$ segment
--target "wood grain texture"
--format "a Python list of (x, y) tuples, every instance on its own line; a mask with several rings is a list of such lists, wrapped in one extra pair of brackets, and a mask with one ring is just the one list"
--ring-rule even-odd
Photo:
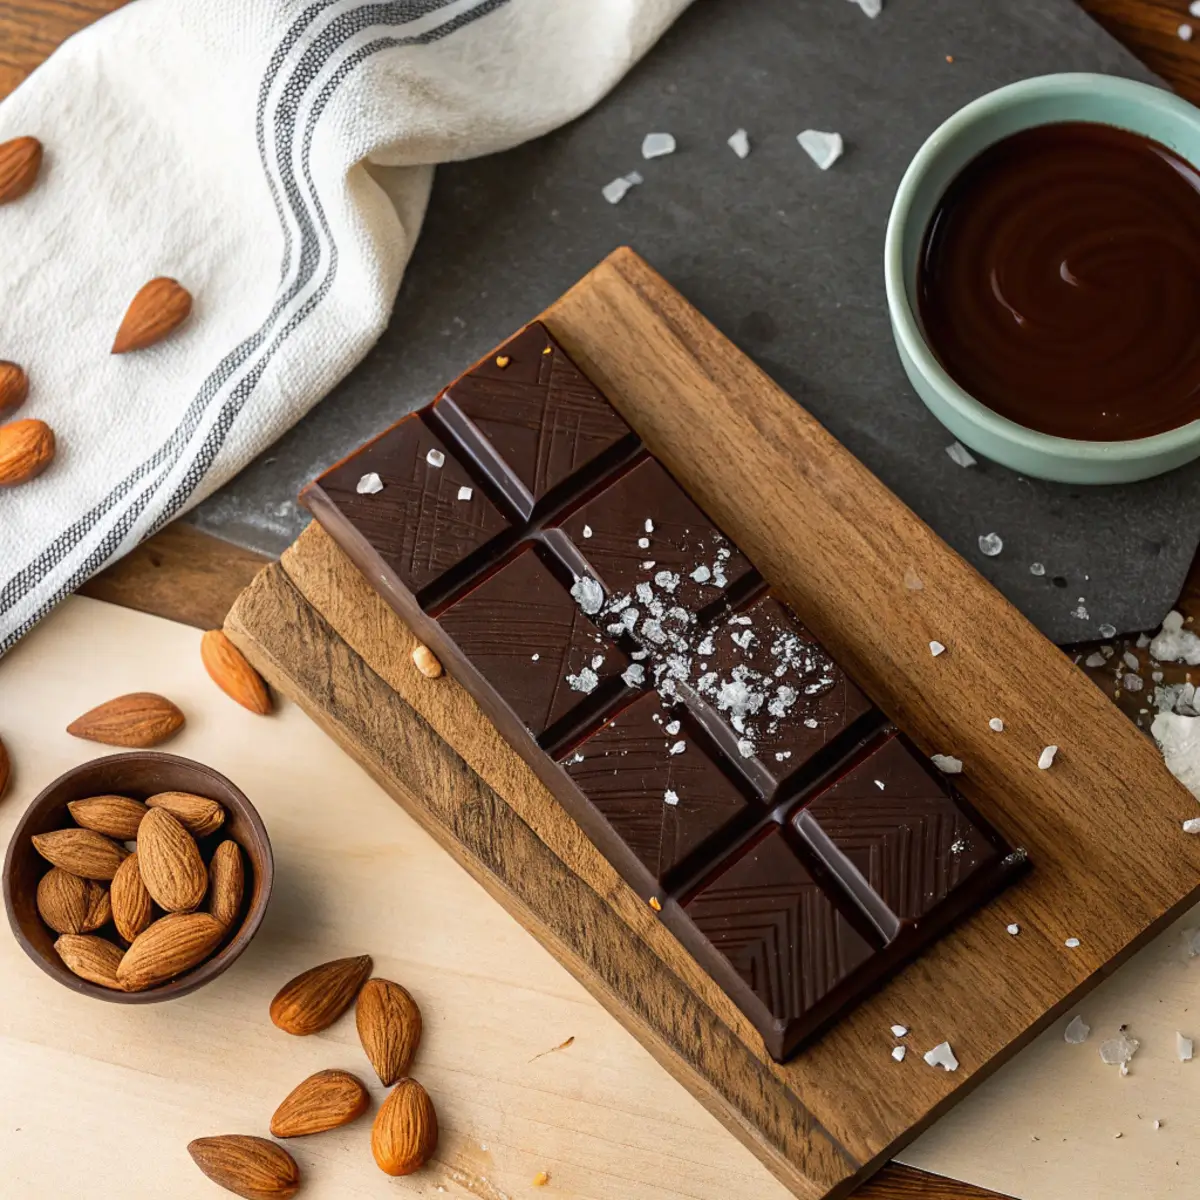
[(124, 4), (128, 0), (28, 0), (18, 3), (0, 2), (0, 97), (5, 96), (17, 86), (70, 35)]

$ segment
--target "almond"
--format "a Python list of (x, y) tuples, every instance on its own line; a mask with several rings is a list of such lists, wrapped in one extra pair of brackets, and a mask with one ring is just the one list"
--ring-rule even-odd
[(188, 1152), (197, 1166), (208, 1179), (227, 1190), (248, 1200), (284, 1200), (295, 1195), (299, 1188), (301, 1180), (298, 1165), (287, 1151), (267, 1139), (243, 1135), (223, 1135), (192, 1140), (188, 1147)]
[(28, 378), (23, 368), (11, 361), (0, 360), (0, 419), (4, 418), (23, 404), (28, 394)]
[(195, 967), (210, 955), (224, 937), (224, 928), (207, 913), (171, 913), (154, 922), (134, 940), (121, 961), (116, 977), (127, 991), (140, 991), (167, 982)]
[(46, 925), (59, 934), (83, 934), (91, 905), (90, 887), (98, 885), (53, 866), (39, 881), (36, 893), (36, 902), (39, 914)]
[(269, 1006), (272, 1023), (286, 1032), (302, 1036), (317, 1032), (330, 1026), (351, 1004), (371, 969), (371, 958), (367, 955), (327, 962), (305, 972), (284, 985)]
[(122, 321), (112, 347), (112, 354), (122, 354), (148, 347), (162, 341), (188, 317), (192, 308), (192, 297), (184, 287), (172, 278), (159, 277), (151, 280), (140, 289), (130, 304)]
[(101, 795), (68, 802), (68, 809), (76, 824), (119, 841), (130, 841), (136, 838), (139, 825), (147, 810), (145, 805), (131, 798), (118, 795)]
[(195, 837), (206, 837), (216, 832), (224, 823), (226, 814), (221, 805), (210, 799), (186, 792), (163, 792), (150, 796), (145, 803), (150, 807), (162, 809), (169, 812)]
[(298, 1085), (282, 1102), (271, 1119), (270, 1130), (274, 1136), (284, 1138), (303, 1136), (326, 1131), (352, 1122), (368, 1109), (369, 1095), (364, 1085), (354, 1076), (342, 1070), (324, 1070), (313, 1075)]
[(208, 888), (208, 874), (195, 840), (172, 814), (164, 808), (151, 808), (140, 825), (137, 841), (138, 864), (141, 877), (152, 899), (168, 913), (189, 912), (197, 908), (203, 900)]
[(0, 427), (0, 487), (20, 485), (41, 474), (54, 458), (56, 446), (54, 432), (45, 422), (34, 419), (24, 419)]
[(152, 922), (154, 917), (152, 899), (141, 877), (137, 853), (132, 853), (119, 867), (111, 883), (110, 896), (112, 917), (118, 933), (126, 943), (132, 943)]
[(33, 187), (39, 172), (43, 156), (43, 146), (39, 140), (30, 136), (23, 136), (0, 144), (0, 205), (17, 199), (24, 195)]
[(149, 748), (166, 741), (184, 725), (184, 714), (169, 700), (154, 693), (134, 693), (115, 698), (88, 711), (67, 727), (67, 732), (77, 737), (110, 745), (137, 748)]
[(401, 1081), (385, 1100), (374, 1121), (371, 1142), (373, 1155), (380, 1169), (392, 1176), (408, 1175), (419, 1169), (435, 1152), (438, 1140), (438, 1127), (436, 1113), (431, 1100), (425, 1090), (416, 1080), (409, 1078)]
[(118, 972), (123, 959), (121, 950), (111, 942), (97, 936), (64, 934), (55, 941), (54, 946), (57, 953), (69, 970), (78, 976), (91, 982), (115, 990), (125, 990), (118, 977)]
[(207, 908), (211, 915), (228, 929), (237, 919), (241, 909), (244, 892), (244, 867), (240, 848), (234, 840), (224, 840), (216, 849), (209, 864), (209, 887)]
[(431, 650), (423, 644), (419, 644), (412, 652), (413, 661), (420, 673), (426, 677), (432, 679), (439, 678), (443, 673), (443, 668), (441, 663)]
[(0, 799), (2, 799), (7, 789), (11, 776), (11, 765), (9, 757), (3, 741), (0, 739)]
[(98, 833), (83, 829), (66, 829), (32, 836), (31, 841), (39, 854), (57, 867), (85, 879), (111, 880), (129, 852), (122, 846)]
[(88, 899), (89, 903), (88, 910), (82, 932), (91, 933), (112, 921), (111, 900), (109, 890), (100, 883), (93, 881), (88, 881), (89, 885)]
[(389, 1087), (408, 1073), (420, 1039), (422, 1026), (420, 1011), (410, 994), (402, 986), (384, 979), (369, 979), (359, 994), (356, 1009), (356, 1021), (359, 1037), (367, 1056), (383, 1084)]
[(225, 694), (252, 712), (262, 716), (272, 711), (272, 702), (265, 683), (239, 650), (221, 630), (212, 630), (205, 633), (201, 641), (201, 659), (210, 677)]

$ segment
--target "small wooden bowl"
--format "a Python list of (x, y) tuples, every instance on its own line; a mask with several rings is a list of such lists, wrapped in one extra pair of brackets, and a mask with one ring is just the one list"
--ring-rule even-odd
[[(269, 838), (257, 811), (243, 793), (217, 771), (189, 759), (151, 751), (137, 751), (98, 758), (77, 766), (54, 781), (31, 803), (12, 836), (4, 863), (2, 881), (5, 905), (13, 932), (26, 953), (45, 972), (71, 990), (97, 999), (124, 1004), (145, 1004), (174, 999), (194, 991), (223, 973), (245, 949), (261, 925), (273, 884), (274, 862)], [(92, 984), (68, 970), (53, 947), (57, 935), (44, 924), (35, 905), (38, 880), (51, 867), (32, 846), (33, 835), (75, 826), (67, 807), (68, 802), (96, 795), (119, 794), (141, 800), (164, 791), (184, 791), (219, 801), (226, 811), (226, 820), (218, 834), (203, 843), (231, 838), (239, 844), (246, 857), (248, 887), (239, 928), (214, 956), (172, 981), (144, 991), (125, 993)]]

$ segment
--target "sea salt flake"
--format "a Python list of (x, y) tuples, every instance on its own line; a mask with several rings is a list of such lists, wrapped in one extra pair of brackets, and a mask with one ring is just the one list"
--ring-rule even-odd
[(1044, 576), (1046, 572), (1045, 566), (1040, 562), (1032, 562), (1029, 569), (1031, 574), (1038, 577)]
[(594, 535), (590, 525), (584, 524), (582, 531), (582, 535), (585, 539), (590, 538)]
[(920, 591), (924, 589), (924, 584), (917, 572), (910, 567), (907, 567), (904, 574), (904, 582), (906, 589), (913, 591)]
[(1200, 665), (1200, 637), (1191, 631), (1183, 628), (1184, 622), (1182, 614), (1177, 611), (1172, 611), (1164, 618), (1161, 630), (1152, 640), (1149, 647), (1151, 657), (1159, 662), (1176, 661), (1192, 666)]
[(1192, 834), (1200, 834), (1200, 818), (1190, 818), (1182, 822), (1182, 828), (1185, 833)]
[(665, 732), (670, 735), (675, 735), (679, 733), (681, 728), (681, 724), (678, 720), (674, 720), (665, 725)]
[(1064, 1041), (1070, 1044), (1081, 1044), (1089, 1037), (1091, 1030), (1079, 1015), (1075, 1015), (1064, 1030)]
[(1127, 692), (1136, 693), (1142, 691), (1145, 685), (1143, 680), (1140, 675), (1128, 673), (1121, 677), (1121, 685)]
[(748, 134), (745, 129), (740, 128), (727, 139), (727, 143), (736, 155), (741, 159), (747, 158), (751, 148)]
[(441, 468), (444, 464), (445, 460), (445, 456), (443, 452), (436, 448), (432, 448), (427, 451), (426, 460), (429, 465), (435, 468)]
[(874, 783), (877, 788), (882, 791), (886, 788), (884, 781), (875, 778)]
[(976, 458), (960, 443), (956, 441), (945, 448), (946, 455), (957, 465), (963, 468), (967, 468), (977, 464)]
[(1177, 30), (1177, 35), (1180, 40), (1188, 42), (1192, 39), (1193, 34), (1193, 30), (1192, 26), (1186, 23), (1181, 23)]
[(978, 545), (981, 552), (985, 555), (991, 557), (999, 555), (1003, 549), (1003, 539), (997, 534), (993, 532), (978, 536)]
[(663, 798), (665, 803), (670, 806), (677, 806), (679, 802), (679, 798), (676, 792), (672, 789), (667, 789), (664, 794)]
[(909, 1031), (906, 1026), (898, 1024), (893, 1024), (891, 1027), (891, 1032), (894, 1037), (901, 1038), (906, 1037)]
[(1085, 666), (1095, 669), (1103, 666), (1107, 660), (1103, 654), (1099, 652), (1092, 652), (1085, 660)]
[(843, 154), (844, 144), (841, 135), (835, 132), (825, 132), (809, 129), (797, 135), (798, 142), (813, 161), (822, 170), (828, 170)]
[(936, 640), (932, 640), (929, 644), (929, 648), (932, 656), (936, 657), (945, 652), (946, 648), (943, 644)]
[(677, 146), (676, 140), (671, 134), (655, 132), (646, 135), (642, 144), (642, 156), (648, 160), (671, 154), (676, 150)]
[(591, 666), (593, 670), (597, 670), (604, 664), (604, 654), (594, 656), (591, 662)]
[(358, 482), (356, 486), (356, 493), (364, 495), (371, 495), (376, 494), (383, 490), (384, 485), (381, 478), (378, 473), (371, 472), (363, 475)]
[(1081, 620), (1089, 620), (1089, 612), (1084, 604), (1080, 604), (1073, 610), (1071, 615)]
[(1005, 727), (1003, 720), (997, 717), (993, 717), (988, 721), (989, 728), (995, 732), (1003, 732)]
[(1015, 923), (1011, 923), (1006, 926), (1006, 931), (1012, 936), (1017, 936), (1020, 932), (1020, 926)]
[(586, 694), (592, 692), (598, 686), (599, 680), (595, 671), (589, 667), (583, 667), (578, 674), (566, 676), (566, 681), (572, 689)]
[(789, 749), (784, 751), (777, 751), (775, 754), (776, 761), (781, 762), (785, 761), (791, 757), (792, 753)]
[(881, 14), (883, 5), (883, 0), (853, 0), (867, 17), (874, 19)]
[(686, 745), (685, 741), (681, 740), (674, 743), (669, 749), (668, 753), (673, 756), (675, 755), (682, 754), (686, 749)]
[(637, 545), (640, 549), (648, 549), (650, 545), (650, 539), (646, 537), (642, 537), (638, 539)]
[(636, 170), (626, 175), (613, 180), (602, 188), (603, 198), (613, 205), (618, 204), (627, 194), (632, 187), (639, 185), (643, 182), (643, 177)]
[(679, 585), (680, 579), (679, 574), (664, 570), (658, 572), (654, 577), (655, 584), (669, 593), (673, 593)]
[(1078, 948), (1081, 943), (1079, 937), (1068, 937), (1064, 942), (1064, 946), (1071, 949)]
[(531, 661), (536, 662), (540, 660), (540, 653), (535, 653), (531, 655)]
[(944, 1041), (927, 1052), (923, 1056), (926, 1063), (932, 1067), (940, 1067), (946, 1071), (951, 1072), (957, 1070), (959, 1065), (958, 1061), (948, 1042)]
[(1099, 637), (1107, 639), (1116, 637), (1117, 633), (1117, 628), (1110, 623), (1102, 623), (1097, 630)]
[(1100, 1058), (1106, 1065), (1115, 1065), (1126, 1066), (1140, 1047), (1139, 1041), (1122, 1032), (1115, 1037), (1101, 1042), (1098, 1048)]
[(902, 1062), (906, 1055), (906, 1047), (902, 1045), (894, 1047), (891, 1052), (891, 1057), (898, 1062)]
[(1129, 651), (1125, 651), (1122, 656), (1123, 661), (1131, 670), (1136, 672), (1140, 670), (1140, 663), (1136, 655)]
[(961, 774), (963, 770), (963, 764), (961, 760), (953, 756), (938, 754), (931, 755), (931, 760), (936, 767), (945, 774), (952, 775)]
[(1176, 1051), (1179, 1061), (1184, 1062), (1192, 1060), (1193, 1056), (1193, 1039), (1185, 1036), (1178, 1032), (1176, 1034)]
[(754, 757), (755, 751), (755, 745), (749, 738), (740, 738), (737, 743), (737, 748), (740, 755), (744, 758), (750, 758)]
[(1042, 770), (1047, 770), (1053, 763), (1058, 750), (1058, 745), (1048, 745), (1042, 751), (1039, 757), (1037, 765)]
[(814, 729), (818, 728), (818, 720), (811, 718), (806, 718), (803, 723), (807, 728)]
[(586, 576), (581, 576), (576, 579), (571, 589), (570, 593), (578, 604), (582, 612), (589, 616), (599, 613), (604, 603), (604, 592), (602, 586), (596, 579)]

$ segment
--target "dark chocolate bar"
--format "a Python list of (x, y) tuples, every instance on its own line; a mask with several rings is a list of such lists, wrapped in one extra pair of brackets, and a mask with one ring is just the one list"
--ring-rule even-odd
[(309, 486), (301, 498), (367, 577), (460, 682), (614, 866), (754, 1023), (774, 1057), (787, 1058), (964, 914), (988, 900), (1026, 864), (886, 719), (662, 466), (540, 324), (533, 324), (447, 389), (435, 403), (403, 420)]

